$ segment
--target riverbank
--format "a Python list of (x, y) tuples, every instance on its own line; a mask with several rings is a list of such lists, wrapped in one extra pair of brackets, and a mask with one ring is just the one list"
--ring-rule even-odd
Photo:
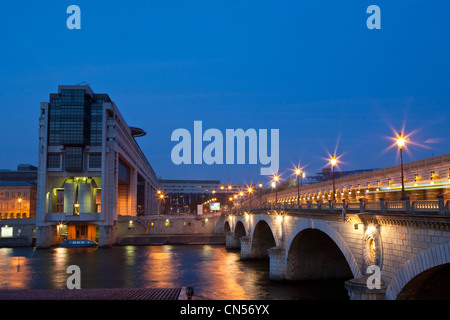
[(171, 235), (147, 235), (125, 236), (117, 236), (115, 245), (123, 246), (124, 245), (200, 245), (225, 245), (226, 241), (224, 234), (173, 234)]

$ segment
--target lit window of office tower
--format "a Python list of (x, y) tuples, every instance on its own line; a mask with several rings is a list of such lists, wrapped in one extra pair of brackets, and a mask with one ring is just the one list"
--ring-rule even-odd
[(79, 85), (69, 86), (63, 85), (58, 87), (58, 93), (51, 93), (49, 102), (42, 102), (39, 123), (39, 159), (36, 222), (38, 229), (36, 246), (47, 247), (57, 244), (66, 238), (80, 238), (98, 241), (100, 246), (111, 246), (115, 240), (115, 228), (119, 215), (128, 215), (132, 216), (158, 213), (159, 201), (155, 195), (160, 186), (155, 173), (136, 141), (136, 137), (145, 135), (144, 130), (128, 126), (114, 103), (107, 94), (95, 94), (88, 85)]

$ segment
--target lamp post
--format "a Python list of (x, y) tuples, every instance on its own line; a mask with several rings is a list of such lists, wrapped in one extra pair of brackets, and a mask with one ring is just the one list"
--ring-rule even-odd
[(403, 133), (399, 133), (399, 135), (397, 138), (397, 144), (400, 150), (401, 168), (401, 183), (402, 187), (401, 196), (401, 200), (404, 200), (405, 198), (404, 180), (403, 165), (403, 161), (402, 150), (405, 143), (405, 139), (402, 134)]
[(335, 166), (337, 162), (337, 160), (335, 156), (333, 156), (330, 160), (330, 162), (332, 166), (332, 171), (333, 187), (333, 200), (336, 200), (335, 193), (336, 193), (335, 186)]
[(250, 187), (247, 189), (248, 193), (249, 205), (249, 209), (251, 206), (251, 195), (253, 191), (252, 187)]
[(18, 198), (18, 200), (17, 200), (19, 204), (19, 217), (17, 218), (21, 218), (21, 208), (22, 198)]
[(299, 180), (301, 173), (302, 173), (300, 168), (298, 166), (295, 170), (295, 171), (297, 178), (297, 192), (298, 190), (297, 199), (297, 204), (300, 204), (300, 190), (299, 192), (300, 187)]
[(259, 186), (259, 188), (260, 192), (259, 190), (260, 200), (260, 205), (262, 205), (262, 189), (263, 185), (260, 181)]
[(159, 194), (160, 194), (159, 197), (161, 201), (161, 214), (164, 214), (164, 193), (163, 195), (160, 191)]
[(273, 179), (275, 183), (276, 199), (275, 203), (277, 204), (278, 203), (277, 198), (277, 184), (279, 179), (278, 175), (275, 175)]
[(244, 195), (242, 191), (239, 193), (239, 195), (241, 199), (240, 204), (241, 202), (240, 206), (242, 209), (243, 203), (243, 195)]

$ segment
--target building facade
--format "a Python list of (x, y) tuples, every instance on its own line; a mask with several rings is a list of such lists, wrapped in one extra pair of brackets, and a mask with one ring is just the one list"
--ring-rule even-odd
[(17, 181), (10, 181), (4, 182), (0, 181), (0, 220), (32, 218), (36, 216), (36, 185), (25, 182)]
[(143, 130), (128, 126), (117, 107), (107, 94), (96, 94), (88, 85), (58, 86), (58, 93), (52, 93), (48, 102), (41, 102), (39, 124), (39, 153), (36, 224), (38, 228), (36, 247), (46, 247), (57, 244), (65, 238), (87, 238), (98, 241), (100, 246), (109, 246), (115, 242), (115, 228), (119, 215), (133, 216), (151, 214), (158, 211), (159, 202), (156, 195), (159, 188), (159, 180), (135, 139), (145, 134)]

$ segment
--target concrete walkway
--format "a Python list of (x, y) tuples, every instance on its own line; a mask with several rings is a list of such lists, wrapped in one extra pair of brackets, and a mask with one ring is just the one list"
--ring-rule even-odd
[(67, 289), (8, 289), (0, 290), (0, 300), (181, 300), (186, 299), (185, 288), (110, 288), (105, 289), (75, 289), (71, 290)]

